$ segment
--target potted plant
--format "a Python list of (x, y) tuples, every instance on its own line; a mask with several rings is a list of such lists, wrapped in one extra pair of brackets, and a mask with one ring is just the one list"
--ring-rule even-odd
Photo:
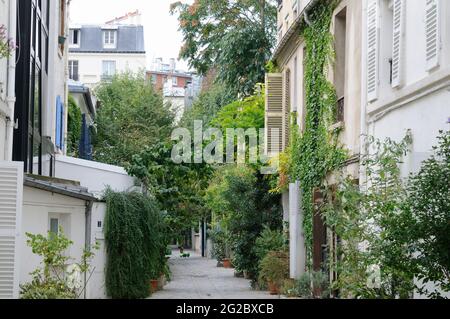
[(150, 282), (151, 292), (154, 293), (158, 291), (159, 289), (159, 280), (157, 279), (154, 279), (150, 280)]
[(230, 259), (228, 258), (224, 258), (222, 261), (223, 267), (229, 269), (233, 268), (232, 267), (232, 264)]
[(266, 282), (268, 286), (269, 290), (272, 295), (280, 294), (280, 288), (284, 280), (289, 277), (289, 258), (287, 253), (283, 251), (271, 251), (261, 260), (260, 265), (260, 273), (259, 277), (260, 281)]

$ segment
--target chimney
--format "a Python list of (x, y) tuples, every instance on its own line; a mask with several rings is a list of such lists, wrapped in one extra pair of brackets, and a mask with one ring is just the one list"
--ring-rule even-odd
[(170, 70), (173, 72), (177, 71), (176, 70), (176, 60), (173, 58), (171, 58), (170, 61)]

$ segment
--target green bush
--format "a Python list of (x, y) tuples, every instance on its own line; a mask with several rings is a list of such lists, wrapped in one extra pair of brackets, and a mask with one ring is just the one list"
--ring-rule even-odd
[(260, 236), (256, 240), (256, 245), (255, 249), (258, 260), (262, 260), (266, 256), (268, 252), (273, 251), (278, 251), (286, 249), (288, 247), (286, 244), (287, 241), (285, 236), (281, 230), (271, 230), (268, 226), (264, 226), (264, 229)]
[(262, 282), (271, 282), (281, 287), (285, 279), (289, 278), (289, 257), (288, 253), (280, 251), (271, 251), (262, 259), (259, 265), (260, 269), (259, 276), (259, 280)]
[(156, 279), (167, 271), (165, 254), (167, 246), (164, 221), (156, 201), (144, 195), (136, 193), (116, 193), (109, 190), (106, 194), (107, 210), (105, 221), (105, 236), (107, 256), (106, 271), (106, 287), (108, 296), (117, 299), (125, 299), (146, 298), (150, 293), (150, 280)]
[[(39, 255), (42, 259), (41, 263), (43, 267), (38, 268), (30, 274), (32, 277), (32, 282), (20, 284), (20, 295), (21, 299), (75, 299), (80, 297), (85, 291), (87, 283), (93, 272), (91, 268), (90, 261), (94, 256), (93, 249), (98, 249), (97, 244), (92, 247), (83, 251), (80, 263), (74, 263), (66, 269), (67, 264), (73, 259), (64, 253), (73, 243), (65, 236), (62, 228), (60, 228), (57, 234), (50, 232), (46, 236), (27, 233), (27, 245), (31, 247), (34, 254)], [(81, 279), (83, 274), (88, 278), (85, 282)]]

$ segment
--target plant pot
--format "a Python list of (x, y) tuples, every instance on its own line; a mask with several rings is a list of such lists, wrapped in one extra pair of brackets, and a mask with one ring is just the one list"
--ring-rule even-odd
[(158, 289), (159, 281), (157, 280), (151, 280), (150, 282), (151, 288), (151, 292), (154, 293), (158, 291)]
[(58, 44), (63, 45), (65, 44), (67, 38), (63, 36), (59, 36), (58, 39)]
[(231, 260), (229, 259), (223, 259), (222, 264), (223, 262), (223, 267), (229, 269), (233, 268), (232, 267)]
[(278, 285), (278, 284), (275, 283), (271, 281), (269, 281), (268, 284), (269, 291), (271, 295), (276, 295), (280, 294), (280, 289)]

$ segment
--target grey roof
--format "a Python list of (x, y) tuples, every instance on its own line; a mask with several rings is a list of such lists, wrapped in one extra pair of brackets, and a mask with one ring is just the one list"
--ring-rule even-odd
[(97, 198), (93, 194), (89, 193), (87, 188), (80, 186), (78, 182), (71, 181), (58, 179), (54, 178), (47, 178), (38, 176), (28, 175), (24, 175), (24, 186), (26, 186), (43, 190), (70, 197), (88, 201), (97, 201)]
[(117, 25), (117, 46), (113, 49), (107, 49), (103, 48), (103, 28), (99, 25), (84, 25), (79, 28), (70, 28), (73, 29), (78, 29), (81, 31), (80, 40), (81, 40), (79, 48), (69, 48), (69, 52), (102, 53), (138, 53), (142, 54), (145, 53), (144, 34), (143, 26), (129, 25)]

